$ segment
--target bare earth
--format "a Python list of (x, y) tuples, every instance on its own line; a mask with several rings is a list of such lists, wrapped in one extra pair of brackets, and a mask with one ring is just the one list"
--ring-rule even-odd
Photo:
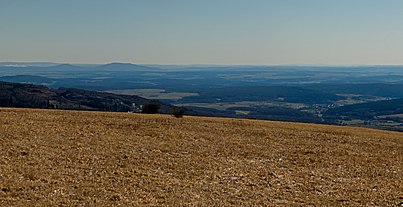
[(403, 133), (344, 127), (249, 120), (190, 117), (179, 119), (164, 115), (142, 115), (138, 114), (12, 109), (0, 108), (0, 206), (189, 206), (399, 206), (403, 199)]

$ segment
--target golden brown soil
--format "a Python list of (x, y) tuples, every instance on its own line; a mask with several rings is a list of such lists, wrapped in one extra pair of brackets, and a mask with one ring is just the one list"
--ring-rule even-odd
[(158, 115), (18, 109), (3, 109), (0, 113), (0, 206), (174, 206), (398, 206), (403, 200), (403, 133), (356, 128), (249, 120), (189, 117), (178, 119), (164, 115)]

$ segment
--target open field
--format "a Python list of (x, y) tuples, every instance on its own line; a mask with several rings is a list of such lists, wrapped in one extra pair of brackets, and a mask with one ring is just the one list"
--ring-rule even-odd
[(168, 100), (177, 100), (181, 99), (185, 97), (196, 96), (199, 94), (195, 93), (175, 92), (166, 92), (165, 90), (161, 89), (128, 89), (126, 90), (117, 90), (105, 91), (108, 92), (123, 95), (136, 95), (145, 98), (149, 99)]
[(274, 102), (267, 102), (269, 101), (264, 102), (260, 102), (256, 101), (257, 102), (249, 101), (243, 101), (241, 102), (235, 102), (225, 103), (221, 102), (213, 103), (191, 103), (175, 104), (175, 106), (184, 107), (188, 106), (197, 107), (210, 108), (220, 110), (225, 110), (234, 107), (257, 107), (261, 106), (272, 107), (282, 107), (296, 109), (300, 109), (306, 107), (307, 105), (299, 103), (294, 103)]
[(398, 206), (403, 200), (403, 133), (359, 128), (235, 119), (190, 117), (179, 119), (163, 115), (148, 115), (134, 114), (0, 108), (0, 206), (210, 206)]
[(403, 118), (403, 114), (392, 114), (388, 115), (378, 116), (378, 118)]

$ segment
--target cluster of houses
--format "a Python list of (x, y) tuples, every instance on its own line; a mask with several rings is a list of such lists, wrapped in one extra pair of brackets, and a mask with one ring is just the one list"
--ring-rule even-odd
[(143, 105), (137, 105), (136, 103), (132, 103), (132, 111), (129, 111), (129, 113), (139, 113), (143, 111)]

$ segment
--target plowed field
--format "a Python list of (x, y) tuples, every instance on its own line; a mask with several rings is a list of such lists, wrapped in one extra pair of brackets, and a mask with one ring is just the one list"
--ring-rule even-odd
[(403, 199), (403, 133), (357, 128), (237, 119), (191, 117), (179, 119), (165, 115), (144, 115), (138, 114), (17, 109), (0, 108), (0, 206), (188, 206), (399, 206)]

